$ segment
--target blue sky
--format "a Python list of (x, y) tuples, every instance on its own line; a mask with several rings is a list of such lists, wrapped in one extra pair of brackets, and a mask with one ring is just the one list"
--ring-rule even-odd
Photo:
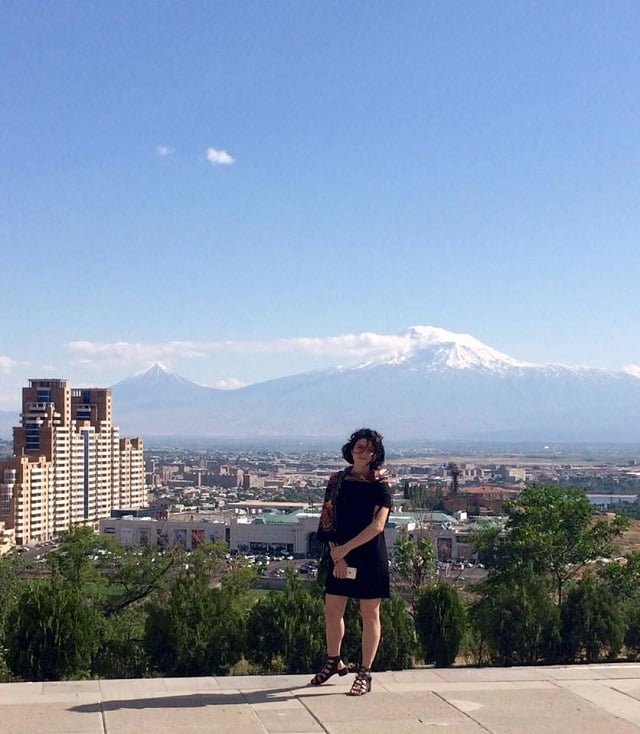
[(444, 1), (440, 2), (167, 1), (41, 2), (6, 0), (0, 9), (0, 227), (3, 318), (0, 325), (0, 407), (13, 407), (27, 377), (64, 376), (74, 385), (109, 385), (159, 359), (189, 379), (208, 385), (243, 384), (361, 358), (365, 341), (402, 335), (413, 325), (432, 325), (469, 334), (516, 359), (615, 368), (640, 363), (638, 277), (640, 273), (640, 4), (633, 0), (607, 2)]

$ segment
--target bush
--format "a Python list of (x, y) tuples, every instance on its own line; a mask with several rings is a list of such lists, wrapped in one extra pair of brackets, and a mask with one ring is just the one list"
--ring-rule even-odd
[(247, 622), (247, 634), (246, 655), (248, 660), (258, 665), (265, 673), (309, 673), (321, 665), (325, 655), (325, 642), (323, 626), (323, 605), (321, 597), (305, 589), (299, 579), (291, 573), (287, 578), (282, 592), (274, 592), (257, 602), (250, 611)]
[(465, 634), (467, 619), (466, 611), (455, 588), (445, 582), (439, 582), (422, 590), (417, 600), (415, 610), (415, 624), (417, 636), (425, 663), (433, 663), (438, 667), (448, 667), (454, 663)]
[(374, 662), (373, 669), (377, 671), (407, 669), (412, 667), (416, 650), (416, 639), (413, 621), (408, 612), (405, 601), (400, 596), (393, 594), (390, 599), (384, 599), (381, 604), (381, 619), (382, 635), (378, 653)]
[(97, 640), (96, 629), (100, 624), (99, 615), (86, 602), (79, 590), (60, 580), (50, 580), (30, 584), (23, 591), (16, 605), (9, 614), (7, 622), (7, 662), (12, 673), (26, 680), (38, 681), (82, 678), (88, 675)]
[(225, 674), (242, 657), (244, 646), (244, 630), (245, 616), (234, 592), (224, 588), (211, 588), (209, 576), (204, 571), (181, 576), (167, 595), (149, 603), (145, 631), (145, 649), (158, 672), (179, 676)]
[(103, 625), (100, 645), (94, 657), (92, 665), (92, 675), (102, 678), (140, 678), (148, 676), (151, 664), (144, 646), (145, 614), (142, 605), (138, 604), (127, 608), (120, 614), (105, 620)]
[(625, 626), (622, 609), (617, 603), (610, 589), (602, 582), (590, 576), (586, 576), (571, 588), (561, 608), (563, 652), (566, 662), (573, 662), (578, 659), (588, 662), (596, 662), (604, 658), (615, 658), (620, 651), (625, 635)]
[[(381, 629), (381, 640), (373, 666), (373, 671), (398, 670), (412, 668), (416, 650), (415, 630), (404, 599), (396, 594), (392, 594), (391, 598), (382, 600), (380, 609)], [(348, 599), (345, 615), (345, 634), (342, 645), (342, 660), (350, 666), (355, 667), (361, 664), (362, 624), (358, 599)]]
[(637, 661), (640, 657), (640, 605), (635, 604), (629, 606), (626, 613), (626, 629), (624, 643), (627, 650), (627, 657), (632, 660)]
[(471, 614), (474, 630), (476, 657), (501, 665), (533, 664), (542, 661), (551, 662), (557, 659), (559, 642), (558, 610), (551, 598), (548, 586), (543, 579), (532, 573), (526, 573), (508, 581), (504, 579), (495, 579), (484, 585), (482, 598), (471, 607)]

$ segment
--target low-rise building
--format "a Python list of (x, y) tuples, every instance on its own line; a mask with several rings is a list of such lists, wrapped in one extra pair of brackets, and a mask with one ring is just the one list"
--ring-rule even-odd
[[(126, 547), (149, 546), (160, 549), (166, 549), (176, 546), (191, 550), (205, 542), (226, 541), (231, 551), (245, 554), (258, 553), (281, 552), (299, 557), (316, 556), (320, 554), (321, 546), (315, 538), (320, 515), (320, 509), (299, 509), (289, 513), (275, 512), (260, 515), (222, 518), (204, 517), (191, 513), (172, 514), (165, 517), (138, 517), (131, 515), (100, 520), (99, 533), (113, 537), (116, 542)], [(416, 528), (415, 519), (410, 515), (391, 515), (385, 529), (385, 536), (388, 547), (392, 548), (403, 528), (411, 532)]]
[(228, 526), (224, 520), (215, 520), (190, 514), (180, 515), (149, 517), (139, 517), (132, 515), (102, 519), (99, 525), (100, 534), (110, 536), (120, 545), (127, 548), (148, 546), (160, 550), (166, 550), (177, 546), (189, 551), (204, 543), (216, 541), (228, 541), (227, 530)]

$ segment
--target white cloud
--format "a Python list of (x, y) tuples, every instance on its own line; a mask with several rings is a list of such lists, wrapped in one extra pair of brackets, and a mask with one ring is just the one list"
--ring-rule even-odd
[(10, 372), (12, 367), (15, 363), (10, 357), (0, 356), (0, 372), (6, 373)]
[(640, 378), (640, 365), (630, 365), (625, 367), (623, 371), (635, 377)]
[(382, 335), (366, 332), (359, 334), (349, 334), (325, 337), (303, 337), (268, 340), (252, 340), (202, 343), (200, 347), (208, 353), (212, 351), (250, 354), (297, 355), (315, 355), (323, 357), (330, 356), (336, 359), (342, 359), (352, 362), (365, 360), (406, 349), (411, 341), (407, 335)]
[(152, 344), (130, 343), (126, 342), (104, 343), (77, 340), (66, 345), (67, 352), (76, 358), (73, 364), (87, 369), (97, 362), (115, 364), (144, 365), (161, 361), (170, 365), (172, 361), (188, 358), (196, 358), (225, 354), (246, 354), (279, 355), (286, 354), (330, 356), (351, 361), (368, 359), (404, 349), (408, 346), (408, 337), (404, 335), (382, 335), (370, 333), (340, 335), (333, 337), (304, 337), (267, 340), (181, 341)]
[(206, 157), (209, 162), (213, 165), (230, 165), (236, 162), (235, 160), (230, 154), (223, 150), (219, 150), (212, 147), (207, 148)]
[(29, 364), (29, 362), (15, 360), (10, 357), (6, 356), (0, 355), (0, 373), (9, 374), (16, 368), (21, 366), (25, 366)]
[(172, 358), (202, 357), (206, 353), (201, 350), (199, 345), (188, 342), (172, 342), (157, 344), (146, 344), (122, 342), (110, 343), (102, 343), (86, 341), (75, 341), (66, 345), (67, 352), (76, 357), (73, 362), (74, 366), (85, 369), (90, 369), (94, 366), (107, 364), (130, 365), (147, 365), (154, 362), (163, 361), (170, 365)]
[(165, 157), (171, 155), (175, 153), (175, 149), (168, 146), (162, 145), (157, 145), (155, 150), (156, 156), (161, 157)]

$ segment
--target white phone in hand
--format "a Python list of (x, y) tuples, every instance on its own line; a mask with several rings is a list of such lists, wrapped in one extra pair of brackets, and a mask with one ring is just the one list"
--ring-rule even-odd
[(346, 578), (351, 579), (356, 579), (357, 573), (357, 568), (347, 566)]

